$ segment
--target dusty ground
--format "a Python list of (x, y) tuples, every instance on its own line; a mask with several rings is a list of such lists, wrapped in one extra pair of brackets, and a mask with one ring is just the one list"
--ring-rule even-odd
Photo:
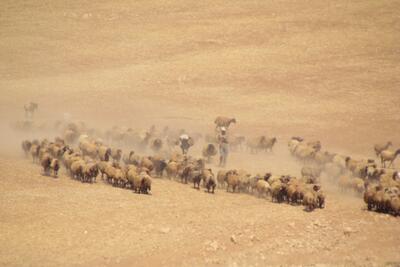
[(366, 212), (360, 198), (340, 194), (327, 185), (327, 208), (306, 214), (301, 208), (275, 204), (252, 196), (226, 193), (222, 191), (209, 195), (173, 181), (156, 180), (152, 196), (141, 196), (103, 184), (85, 185), (72, 181), (62, 174), (58, 180), (40, 176), (38, 168), (20, 155), (19, 141), (26, 135), (16, 135), (8, 130), (9, 123), (23, 117), (23, 104), (34, 100), (41, 106), (35, 120), (59, 119), (64, 113), (100, 126), (121, 125), (147, 127), (152, 124), (208, 131), (212, 129), (212, 121), (218, 115), (236, 116), (238, 123), (231, 129), (236, 133), (248, 135), (263, 134), (278, 136), (278, 148), (274, 155), (258, 156), (237, 153), (232, 155), (229, 165), (257, 171), (298, 174), (301, 166), (290, 159), (286, 151), (287, 138), (294, 135), (321, 140), (326, 149), (358, 156), (373, 157), (372, 143), (389, 140), (400, 147), (400, 65), (399, 1), (214, 1), (108, 1), (5, 1), (0, 2), (0, 119), (2, 128), (0, 159), (0, 264), (5, 266), (152, 265), (299, 265), (322, 263), (334, 264), (365, 265), (400, 261), (399, 245), (400, 223), (399, 218)]

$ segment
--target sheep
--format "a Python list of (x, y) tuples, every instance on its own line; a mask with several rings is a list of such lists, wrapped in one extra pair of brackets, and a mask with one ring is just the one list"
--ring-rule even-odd
[(205, 146), (202, 151), (202, 154), (204, 158), (206, 158), (208, 163), (212, 162), (211, 161), (211, 158), (217, 154), (217, 149), (214, 144), (210, 144), (212, 143), (205, 145)]
[(87, 155), (93, 159), (97, 158), (98, 152), (97, 146), (93, 143), (90, 142), (86, 140), (87, 141), (84, 141), (79, 144), (79, 148), (81, 149), (82, 153), (83, 156)]
[(392, 165), (398, 154), (400, 154), (400, 149), (395, 150), (397, 151), (385, 150), (383, 150), (380, 154), (381, 161), (382, 167), (386, 168), (386, 162), (389, 162), (388, 169)]
[(168, 177), (171, 179), (172, 178), (176, 178), (176, 177), (178, 173), (178, 163), (174, 161), (169, 161), (167, 164), (165, 169)]
[(271, 138), (267, 138), (264, 143), (263, 142), (262, 148), (266, 150), (264, 151), (266, 151), (270, 150), (268, 151), (272, 152), (273, 147), (276, 142), (277, 142), (277, 138), (275, 137)]
[(228, 129), (231, 123), (236, 123), (236, 119), (235, 118), (231, 118), (222, 116), (218, 116), (214, 121), (214, 122), (216, 125), (216, 129), (224, 127)]
[(263, 180), (258, 180), (256, 184), (256, 188), (258, 196), (259, 197), (265, 197), (269, 194), (271, 193), (271, 187), (267, 181)]
[(114, 162), (120, 162), (122, 155), (122, 150), (120, 149), (111, 149), (111, 156)]
[(154, 171), (156, 176), (161, 177), (162, 177), (164, 169), (167, 167), (167, 164), (165, 160), (160, 157), (156, 156), (151, 159), (154, 167)]
[(27, 157), (28, 157), (32, 143), (28, 140), (24, 140), (22, 143), (22, 148), (24, 152), (26, 158)]
[(30, 155), (31, 153), (33, 163), (37, 162), (39, 158), (39, 152), (41, 148), (41, 146), (39, 145), (33, 144), (30, 149)]
[(317, 207), (321, 209), (323, 209), (325, 206), (325, 194), (320, 190), (319, 189), (316, 193), (317, 201)]
[(101, 161), (109, 161), (109, 159), (111, 156), (111, 148), (109, 148), (105, 146), (100, 146), (98, 149), (98, 156)]
[(147, 194), (149, 194), (149, 191), (151, 191), (151, 187), (152, 181), (151, 177), (146, 172), (142, 172), (140, 175), (141, 178), (140, 193)]
[(303, 140), (301, 137), (301, 139), (294, 137), (293, 136), (291, 140), (289, 140), (288, 145), (289, 150), (292, 155), (294, 155), (295, 152), (297, 147)]
[(341, 155), (336, 154), (333, 158), (332, 161), (332, 163), (336, 165), (343, 170), (346, 168), (346, 157), (345, 157)]
[(353, 189), (356, 192), (360, 194), (362, 194), (364, 190), (364, 180), (363, 180), (360, 178), (353, 178), (350, 182), (351, 183), (350, 185)]
[(125, 188), (128, 183), (128, 179), (126, 178), (125, 174), (121, 169), (115, 168), (115, 174), (114, 178), (112, 182), (113, 186), (118, 186), (124, 188)]
[(142, 167), (146, 168), (150, 171), (152, 171), (154, 169), (154, 165), (151, 159), (153, 158), (150, 157), (142, 157), (141, 161), (140, 162), (139, 167)]
[(392, 197), (390, 204), (390, 209), (393, 215), (397, 216), (400, 215), (400, 197), (398, 196), (393, 198)]
[[(249, 181), (249, 190), (252, 194), (257, 188), (257, 182), (260, 180), (262, 180), (262, 176), (260, 174), (256, 174), (256, 175), (250, 178)], [(265, 181), (267, 181), (266, 179)]]
[(96, 178), (99, 172), (99, 168), (97, 163), (88, 163), (84, 165), (83, 168), (82, 173), (83, 171), (83, 177), (82, 182), (87, 182), (92, 183), (96, 181)]
[(211, 169), (204, 169), (202, 172), (202, 176), (203, 184), (206, 188), (209, 194), (211, 189), (211, 193), (215, 194), (214, 193), (217, 183), (217, 180), (216, 180), (214, 175)]
[(374, 198), (374, 197), (377, 192), (377, 191), (381, 190), (381, 186), (379, 185), (367, 183), (365, 183), (365, 189), (363, 197), (364, 201), (367, 205), (367, 209), (369, 210), (373, 209), (375, 205)]
[(38, 108), (38, 104), (34, 102), (30, 102), (29, 104), (24, 105), (25, 115), (26, 118), (32, 118), (34, 114), (34, 113)]
[(309, 166), (305, 166), (301, 168), (301, 173), (303, 177), (310, 177), (314, 182), (312, 183), (315, 183), (318, 178), (319, 178), (322, 171), (322, 169), (318, 167)]
[(333, 159), (335, 155), (336, 154), (332, 154), (327, 151), (324, 152), (318, 151), (315, 154), (314, 159), (316, 163), (320, 165), (324, 165), (331, 162)]
[(314, 191), (309, 190), (305, 192), (303, 199), (303, 205), (305, 206), (305, 210), (308, 211), (312, 211), (316, 208), (318, 207), (318, 198)]
[(57, 158), (53, 158), (50, 165), (50, 168), (53, 172), (53, 177), (57, 177), (58, 173), (58, 172), (60, 168), (59, 160)]
[(340, 189), (341, 189), (342, 192), (347, 191), (351, 186), (351, 178), (347, 175), (341, 175), (338, 180), (338, 184)]
[(63, 146), (53, 143), (51, 145), (50, 143), (48, 150), (52, 157), (57, 158), (61, 158), (62, 154), (67, 150), (67, 147)]
[(80, 160), (82, 159), (79, 153), (73, 152), (70, 151), (70, 152), (64, 154), (62, 159), (64, 164), (67, 171), (68, 172), (72, 171), (71, 170), (71, 166), (74, 161)]
[(82, 180), (83, 176), (83, 168), (85, 164), (86, 163), (82, 160), (75, 160), (71, 165), (70, 169), (71, 173), (71, 177), (74, 179), (77, 179)]
[(231, 170), (226, 173), (226, 182), (227, 184), (226, 191), (229, 192), (229, 188), (232, 188), (232, 192), (234, 193), (236, 188), (239, 190), (240, 181), (239, 176), (236, 170)]
[(133, 190), (137, 193), (140, 193), (141, 182), (141, 178), (135, 169), (130, 169), (127, 174), (127, 178), (128, 182)]
[(296, 157), (304, 162), (310, 161), (314, 158), (317, 151), (312, 147), (307, 145), (303, 145), (299, 144), (294, 152), (294, 153)]
[(151, 149), (155, 152), (156, 152), (160, 151), (163, 145), (163, 143), (161, 139), (159, 138), (157, 138), (151, 141)]
[(286, 187), (281, 181), (277, 180), (271, 184), (271, 192), (272, 202), (277, 202), (279, 203), (283, 201), (284, 199), (284, 192), (286, 191)]
[(228, 171), (226, 170), (219, 170), (217, 174), (217, 180), (219, 189), (220, 188), (224, 188), (225, 186)]
[(115, 184), (116, 182), (117, 168), (116, 168), (111, 165), (107, 165), (104, 171), (104, 174), (105, 172), (107, 182), (111, 184)]
[[(201, 172), (197, 171), (193, 171), (191, 174), (191, 180), (192, 180), (194, 184), (194, 188), (200, 189), (200, 185), (202, 178)], [(197, 184), (197, 188), (196, 186)]]
[(79, 133), (76, 131), (70, 129), (66, 129), (68, 130), (65, 130), (64, 135), (64, 140), (69, 144), (74, 144), (77, 140), (79, 136)]
[(52, 160), (51, 156), (49, 154), (45, 154), (41, 159), (41, 166), (43, 167), (43, 171), (44, 175), (49, 175), (50, 169), (50, 167)]
[(245, 137), (243, 136), (233, 136), (232, 138), (228, 138), (230, 139), (229, 142), (230, 148), (234, 151), (238, 150), (238, 148), (241, 152), (242, 148), (242, 145), (245, 141)]
[(287, 194), (287, 202), (292, 204), (296, 204), (302, 201), (303, 199), (304, 194), (305, 190), (305, 186), (301, 181), (294, 178), (290, 181), (289, 181), (286, 192)]
[(264, 145), (267, 141), (267, 138), (264, 136), (258, 136), (260, 137), (251, 138), (247, 140), (247, 146), (251, 153), (257, 153), (260, 149), (264, 149)]
[(374, 146), (374, 150), (377, 157), (379, 157), (379, 155), (380, 155), (382, 151), (389, 149), (390, 146), (392, 146), (392, 142), (390, 141), (386, 142), (388, 143), (382, 144), (375, 144)]
[(249, 192), (250, 182), (250, 180), (251, 174), (248, 173), (244, 170), (239, 170), (237, 171), (239, 178), (239, 191), (242, 192)]
[(333, 179), (331, 180), (335, 180), (343, 173), (343, 169), (334, 163), (332, 162), (326, 163), (323, 170), (327, 177)]
[(195, 189), (197, 184), (199, 189), (199, 187), (201, 180), (201, 169), (196, 166), (194, 165), (196, 164), (191, 163), (184, 167), (181, 176), (181, 182), (184, 183), (193, 182), (194, 184)]

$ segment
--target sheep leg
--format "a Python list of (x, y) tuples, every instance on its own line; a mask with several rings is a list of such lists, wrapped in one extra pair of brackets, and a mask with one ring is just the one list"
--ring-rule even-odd
[(389, 169), (392, 165), (394, 160), (390, 161), (390, 162), (388, 166)]

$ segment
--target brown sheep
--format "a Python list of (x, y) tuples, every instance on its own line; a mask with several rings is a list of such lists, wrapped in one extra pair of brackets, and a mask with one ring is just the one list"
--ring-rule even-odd
[(87, 182), (92, 183), (96, 181), (96, 178), (99, 172), (99, 168), (97, 163), (88, 163), (86, 164), (85, 164), (82, 171), (83, 173), (83, 177), (82, 182)]
[(43, 171), (44, 175), (49, 175), (50, 171), (50, 168), (52, 160), (51, 156), (49, 154), (45, 154), (41, 159), (41, 166), (43, 167)]
[(150, 176), (145, 172), (143, 172), (140, 174), (141, 180), (140, 193), (147, 194), (149, 194), (149, 191), (151, 191), (152, 180)]
[(264, 146), (267, 141), (267, 138), (264, 136), (258, 136), (260, 137), (251, 138), (247, 140), (247, 146), (251, 153), (257, 153), (259, 150), (264, 149)]
[(242, 192), (249, 192), (250, 182), (250, 180), (251, 174), (248, 173), (244, 170), (238, 170), (237, 172), (239, 176), (239, 182), (240, 180), (239, 187), (239, 191)]
[(163, 143), (161, 139), (157, 138), (151, 141), (151, 149), (155, 152), (156, 152), (160, 151), (163, 145)]
[(374, 146), (374, 150), (377, 157), (381, 154), (382, 151), (389, 149), (390, 145), (391, 147), (392, 145), (391, 141), (388, 142), (384, 144), (375, 144)]
[(386, 161), (387, 162), (389, 162), (389, 164), (387, 167), (390, 168), (397, 156), (398, 155), (400, 154), (400, 149), (395, 150), (397, 151), (385, 150), (383, 150), (380, 154), (381, 161), (382, 167), (386, 168)]
[(368, 210), (370, 210), (374, 208), (375, 206), (374, 197), (377, 192), (377, 191), (381, 190), (381, 187), (379, 185), (367, 183), (365, 185), (365, 189), (366, 189), (363, 197), (364, 201), (367, 205)]
[(279, 203), (283, 201), (282, 195), (283, 189), (284, 191), (284, 186), (280, 180), (276, 180), (275, 182), (272, 182), (271, 187), (271, 192), (272, 202), (277, 202)]
[(392, 214), (396, 216), (400, 215), (400, 197), (398, 196), (393, 198), (392, 198), (390, 203), (390, 207)]
[(156, 156), (151, 159), (154, 167), (154, 171), (156, 176), (158, 177), (162, 177), (163, 176), (163, 172), (167, 165), (166, 161), (160, 157)]
[(39, 145), (33, 144), (30, 149), (30, 153), (32, 157), (33, 163), (37, 162), (39, 159), (39, 151), (41, 150), (41, 146)]
[(75, 160), (71, 165), (70, 170), (71, 176), (73, 179), (77, 179), (82, 180), (83, 176), (83, 168), (85, 164), (86, 163), (82, 160)]
[(100, 146), (98, 150), (98, 156), (101, 161), (109, 161), (109, 159), (111, 156), (111, 148), (109, 148), (105, 146)]
[(232, 188), (232, 192), (234, 193), (237, 187), (239, 193), (239, 189), (240, 181), (239, 176), (236, 170), (231, 170), (226, 173), (226, 182), (227, 184), (226, 191), (229, 192), (229, 188)]
[(258, 180), (256, 184), (256, 188), (258, 196), (259, 197), (265, 197), (271, 193), (271, 187), (267, 181), (263, 180)]
[(309, 177), (313, 179), (313, 180), (317, 180), (319, 178), (322, 171), (322, 169), (318, 167), (306, 166), (305, 166), (301, 169), (301, 173), (303, 177)]
[(120, 149), (111, 149), (111, 156), (114, 162), (120, 162), (122, 155), (122, 150)]
[(207, 191), (209, 194), (211, 189), (211, 193), (214, 193), (216, 185), (217, 185), (217, 180), (216, 180), (214, 175), (211, 169), (204, 169), (202, 172), (203, 185), (204, 185), (207, 190)]
[(216, 125), (216, 129), (224, 127), (228, 129), (231, 123), (236, 123), (236, 119), (235, 118), (231, 118), (222, 116), (218, 116), (214, 121), (214, 122)]
[(225, 186), (228, 171), (226, 170), (220, 170), (219, 172), (218, 170), (217, 177), (218, 187), (220, 188), (224, 188)]
[(203, 157), (206, 158), (208, 163), (212, 162), (211, 161), (211, 158), (217, 154), (217, 149), (214, 144), (208, 144), (203, 148), (202, 153)]
[(262, 146), (262, 147), (265, 151), (269, 151), (272, 152), (273, 147), (277, 141), (277, 138), (275, 137), (271, 138), (267, 138)]
[(169, 161), (165, 169), (168, 177), (171, 179), (172, 178), (176, 178), (178, 173), (178, 163), (174, 161)]
[(150, 171), (152, 171), (154, 169), (154, 165), (151, 159), (153, 158), (149, 157), (143, 157), (140, 162), (140, 167), (144, 167), (148, 169)]
[(141, 182), (141, 178), (135, 169), (130, 169), (127, 174), (127, 179), (129, 183), (131, 188), (137, 193), (140, 193)]
[(27, 157), (28, 157), (32, 143), (28, 140), (24, 140), (22, 143), (22, 148), (24, 152), (26, 158)]
[(50, 165), (50, 168), (53, 172), (53, 176), (56, 177), (57, 177), (58, 173), (58, 172), (60, 168), (59, 160), (55, 158), (53, 158)]
[(104, 171), (104, 174), (105, 172), (107, 182), (111, 184), (115, 184), (116, 182), (117, 168), (116, 168), (111, 165), (107, 165)]
[(353, 189), (353, 190), (359, 194), (362, 194), (364, 191), (364, 180), (360, 178), (354, 178), (352, 179), (351, 180), (351, 185), (350, 185)]
[(315, 192), (309, 190), (305, 192), (303, 199), (303, 205), (305, 206), (305, 210), (308, 211), (313, 211), (316, 207), (317, 209), (318, 203), (318, 198)]
[[(229, 139), (229, 143), (230, 147), (232, 150), (233, 151), (240, 150), (241, 152), (243, 148), (242, 146), (245, 141), (245, 137), (243, 136), (234, 136), (230, 138)], [(216, 140), (213, 141), (216, 142)]]

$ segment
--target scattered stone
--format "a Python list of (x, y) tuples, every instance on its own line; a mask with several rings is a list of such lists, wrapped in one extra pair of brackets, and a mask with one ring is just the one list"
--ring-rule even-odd
[(213, 251), (217, 251), (219, 248), (218, 242), (215, 240), (210, 243), (210, 247), (212, 250)]
[(231, 242), (234, 242), (232, 243), (237, 244), (237, 237), (236, 239), (235, 235), (232, 235), (230, 238)]
[(348, 236), (352, 233), (355, 233), (356, 231), (350, 227), (345, 227), (343, 231), (343, 233), (347, 236)]
[(164, 227), (160, 229), (160, 232), (164, 234), (166, 234), (170, 232), (170, 228), (166, 227)]

